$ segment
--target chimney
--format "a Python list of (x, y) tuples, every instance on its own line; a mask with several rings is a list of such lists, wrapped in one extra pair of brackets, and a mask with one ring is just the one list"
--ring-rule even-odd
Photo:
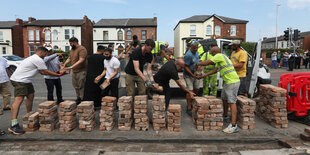
[(87, 22), (88, 18), (85, 14), (83, 18), (83, 23)]
[(157, 17), (154, 17), (153, 20), (156, 24), (157, 22)]
[(36, 20), (36, 19), (32, 17), (28, 17), (28, 22), (30, 23)]
[(263, 37), (263, 41), (268, 39), (267, 38), (267, 37)]
[(16, 20), (16, 24), (19, 25), (23, 25), (23, 20), (18, 18)]

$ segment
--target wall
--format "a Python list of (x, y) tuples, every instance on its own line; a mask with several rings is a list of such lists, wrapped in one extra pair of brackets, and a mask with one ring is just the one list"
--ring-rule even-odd
[[(214, 18), (214, 28), (217, 25), (219, 25), (221, 28), (221, 36), (218, 37), (221, 38), (242, 38), (242, 39), (245, 43), (246, 39), (246, 24), (226, 24), (222, 22), (222, 21), (217, 18)], [(230, 36), (230, 29), (232, 25), (236, 25), (236, 36)], [(214, 29), (212, 30), (215, 31)]]
[[(69, 39), (65, 39), (65, 29), (69, 29), (70, 33), (70, 37), (69, 38), (73, 37), (72, 34), (72, 30), (74, 30), (74, 37), (75, 37), (79, 40), (79, 44), (81, 44), (81, 27), (77, 26), (58, 26), (56, 27), (51, 27), (51, 45), (53, 49), (55, 47), (53, 46), (58, 46), (58, 49), (60, 49), (64, 51), (66, 46), (70, 46), (69, 41)], [(53, 33), (54, 30), (57, 30), (58, 32), (58, 39), (56, 40), (54, 40)], [(70, 49), (72, 48), (70, 47), (69, 47)]]
[(93, 52), (93, 23), (86, 17), (88, 16), (84, 16), (83, 21), (83, 23), (81, 29), (81, 45), (85, 47), (87, 49), (88, 55), (91, 55)]
[[(97, 49), (98, 45), (102, 45), (107, 47), (110, 43), (113, 43), (114, 45), (114, 50), (117, 55), (118, 51), (117, 49), (119, 45), (122, 45), (125, 49), (125, 40), (118, 40), (117, 35), (117, 33), (120, 29), (123, 33), (123, 39), (125, 39), (125, 33), (124, 29), (120, 28), (93, 28), (93, 52), (95, 53)], [(108, 31), (108, 40), (103, 40), (103, 31)]]
[(17, 23), (14, 27), (13, 25), (12, 32), (12, 38), (13, 50), (13, 54), (21, 57), (24, 57), (24, 53), (23, 38), (23, 20), (19, 19), (16, 19), (16, 23)]
[[(12, 30), (10, 29), (0, 29), (0, 30), (3, 34), (3, 40), (4, 41), (0, 42), (0, 54), (4, 54), (2, 53), (3, 51), (3, 49), (1, 48), (5, 47), (6, 49), (6, 54), (13, 54), (12, 43)], [(8, 39), (9, 43), (6, 42)]]

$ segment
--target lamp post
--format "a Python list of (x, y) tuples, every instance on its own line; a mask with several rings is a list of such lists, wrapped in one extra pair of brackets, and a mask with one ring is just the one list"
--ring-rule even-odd
[(278, 26), (278, 9), (280, 5), (281, 4), (276, 4), (276, 31), (275, 44), (275, 48), (278, 49), (278, 40), (277, 36)]

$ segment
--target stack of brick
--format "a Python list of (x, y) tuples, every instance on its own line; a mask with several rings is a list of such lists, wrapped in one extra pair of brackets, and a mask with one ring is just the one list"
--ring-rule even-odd
[(212, 96), (207, 96), (203, 97), (195, 97), (192, 112), (192, 118), (194, 123), (197, 127), (197, 130), (200, 131), (217, 130), (221, 130), (223, 125), (223, 113), (222, 100)]
[(134, 107), (134, 113), (135, 129), (139, 131), (144, 130), (142, 131), (147, 131), (149, 128), (148, 108), (147, 104), (148, 102), (147, 95), (143, 95), (139, 96), (135, 96)]
[(95, 119), (94, 102), (92, 101), (82, 101), (77, 107), (78, 116), (79, 122), (79, 129), (83, 130), (84, 131), (93, 131), (96, 125)]
[(63, 132), (67, 132), (71, 131), (76, 128), (77, 124), (77, 116), (76, 118), (77, 108), (76, 103), (73, 101), (65, 101), (60, 103), (60, 106), (58, 114), (59, 114), (59, 119), (60, 126), (59, 130)]
[(122, 131), (127, 131), (131, 130), (131, 128), (133, 120), (132, 115), (133, 117), (133, 107), (132, 103), (133, 105), (132, 100), (133, 100), (132, 96), (124, 96), (120, 98), (119, 97), (118, 104), (117, 102), (119, 110), (118, 125), (118, 129)]
[(102, 98), (101, 108), (99, 116), (100, 118), (100, 130), (105, 131), (111, 131), (113, 128), (115, 124), (115, 113), (116, 101), (117, 101), (115, 97), (107, 96), (106, 96)]
[(165, 99), (164, 95), (153, 95), (152, 104), (152, 117), (153, 127), (155, 131), (165, 130), (164, 129), (166, 128), (165, 113), (165, 108), (166, 110), (165, 103)]
[(267, 84), (262, 84), (264, 85), (260, 85), (260, 98), (255, 111), (257, 115), (271, 125), (276, 128), (286, 128), (288, 127), (288, 123), (286, 105), (286, 95), (287, 91), (285, 89)]
[(57, 110), (57, 106), (55, 101), (47, 101), (38, 105), (39, 118), (39, 122), (40, 126), (39, 131), (45, 132), (49, 132), (54, 130), (58, 125), (58, 119)]
[(167, 127), (168, 131), (180, 132), (181, 130), (181, 105), (177, 104), (170, 104), (167, 111)]
[(23, 116), (22, 121), (23, 119), (23, 130), (27, 132), (33, 132), (39, 129), (39, 112), (31, 112), (27, 113), (27, 114)]
[(248, 129), (253, 130), (255, 127), (255, 122), (254, 120), (255, 116), (254, 112), (256, 107), (256, 102), (244, 96), (241, 96), (241, 95), (237, 97), (237, 122), (238, 126), (242, 129)]

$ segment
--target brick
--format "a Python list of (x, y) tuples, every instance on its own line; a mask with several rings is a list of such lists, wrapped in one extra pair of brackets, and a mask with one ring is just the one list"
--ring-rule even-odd
[(300, 134), (300, 138), (305, 141), (310, 141), (310, 134), (305, 133), (301, 133), (303, 134)]
[(27, 132), (33, 132), (39, 129), (39, 112), (30, 112), (24, 115), (22, 121), (23, 119), (23, 129)]
[(77, 122), (77, 116), (76, 114), (78, 110), (77, 111), (77, 106), (75, 102), (73, 101), (64, 101), (59, 104), (59, 113), (58, 111), (59, 116), (59, 120), (60, 126), (59, 131), (64, 132), (69, 132), (73, 130), (77, 127), (78, 123)]
[[(238, 96), (237, 97), (237, 123), (240, 128), (246, 130), (244, 129), (248, 129), (252, 130), (255, 128), (255, 124), (254, 120), (255, 116), (254, 111), (256, 107), (256, 102), (244, 96), (240, 95)], [(254, 121), (249, 121), (252, 120)]]
[(149, 128), (149, 124), (148, 109), (147, 104), (148, 102), (147, 95), (138, 95), (140, 96), (135, 96), (134, 107), (134, 116), (135, 122), (134, 120), (135, 126), (135, 130), (141, 131), (147, 131)]
[[(39, 131), (44, 132), (50, 132), (54, 130), (58, 125), (58, 121), (57, 106), (55, 101), (46, 101), (44, 102), (39, 104), (38, 107), (38, 116), (31, 115), (28, 117), (33, 116), (29, 119), (34, 119), (38, 118), (39, 126)], [(32, 130), (27, 130), (30, 131)]]
[(103, 131), (110, 131), (114, 128), (115, 124), (115, 113), (116, 103), (117, 101), (115, 97), (107, 96), (106, 96), (102, 98), (101, 109), (99, 115), (100, 119), (100, 130)]
[(95, 126), (96, 126), (95, 119), (94, 102), (92, 101), (82, 101), (77, 107), (79, 124), (79, 128), (80, 130), (89, 132), (94, 130)]
[(181, 105), (177, 104), (170, 104), (167, 111), (167, 117), (168, 115), (167, 121), (168, 131), (173, 132), (180, 132), (181, 130)]
[(166, 120), (165, 122), (166, 112), (165, 99), (164, 95), (159, 95), (155, 94), (157, 95), (153, 95), (152, 104), (152, 116), (153, 128), (155, 131), (159, 131), (167, 129), (166, 128)]
[(132, 96), (123, 96), (120, 98), (119, 99), (117, 104), (119, 108), (118, 129), (122, 131), (127, 131), (131, 130), (131, 128), (133, 120), (133, 101)]

